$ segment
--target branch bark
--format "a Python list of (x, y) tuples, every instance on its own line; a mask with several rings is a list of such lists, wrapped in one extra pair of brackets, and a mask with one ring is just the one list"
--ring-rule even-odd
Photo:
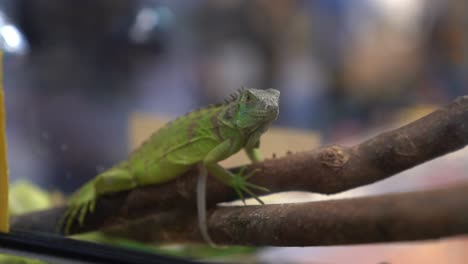
[[(260, 171), (250, 180), (254, 183), (265, 186), (274, 192), (293, 190), (300, 190), (330, 194), (379, 181), (407, 169), (466, 146), (468, 142), (468, 96), (459, 98), (447, 106), (401, 128), (381, 134), (356, 146), (348, 147), (334, 145), (312, 151), (292, 154), (276, 159), (270, 159), (258, 164), (248, 166), (248, 170), (255, 169)], [(72, 228), (72, 233), (87, 232), (174, 209), (194, 213), (195, 203), (195, 185), (197, 172), (193, 170), (173, 181), (162, 185), (147, 186), (102, 197), (97, 203), (96, 212), (85, 219), (85, 223), (81, 228), (75, 223)], [(51, 232), (56, 232), (58, 220), (66, 208), (61, 207), (16, 217), (12, 219), (12, 228)], [(213, 208), (216, 203), (236, 199), (235, 192), (210, 177), (207, 190), (208, 207)], [(246, 208), (238, 210), (249, 210)]]

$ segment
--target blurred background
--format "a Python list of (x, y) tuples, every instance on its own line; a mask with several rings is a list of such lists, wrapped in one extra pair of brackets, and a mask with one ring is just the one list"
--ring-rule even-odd
[[(168, 0), (164, 1), (150, 0), (0, 0), (0, 43), (6, 52), (4, 57), (9, 161), (12, 180), (26, 178), (48, 190), (58, 189), (69, 193), (101, 171), (127, 156), (129, 116), (137, 111), (162, 116), (176, 116), (210, 103), (218, 102), (241, 86), (260, 88), (274, 88), (281, 91), (281, 114), (275, 125), (313, 131), (321, 136), (321, 144), (352, 142), (388, 128), (390, 124), (401, 124), (468, 92), (468, 2), (461, 0), (318, 0), (311, 1), (253, 0)], [(460, 178), (467, 167), (458, 157), (450, 176), (434, 175), (430, 180), (432, 185)], [(393, 185), (395, 190), (404, 190), (408, 185), (401, 181)], [(421, 174), (430, 170), (423, 168)]]

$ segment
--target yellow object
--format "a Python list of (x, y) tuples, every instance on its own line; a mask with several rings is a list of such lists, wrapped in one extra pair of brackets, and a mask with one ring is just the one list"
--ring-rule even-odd
[(22, 214), (37, 210), (42, 210), (52, 206), (52, 201), (50, 196), (48, 193), (32, 183), (26, 180), (20, 180), (10, 184), (9, 189), (9, 211), (10, 215), (15, 215)]
[(8, 170), (7, 165), (6, 146), (5, 107), (4, 101), (3, 78), (3, 54), (0, 50), (0, 232), (9, 232), (9, 225), (8, 202)]

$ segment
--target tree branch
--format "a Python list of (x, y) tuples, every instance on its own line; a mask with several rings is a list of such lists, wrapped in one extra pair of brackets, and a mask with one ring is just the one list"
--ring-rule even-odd
[[(302, 190), (330, 194), (382, 180), (394, 174), (450, 152), (463, 148), (468, 142), (468, 96), (459, 98), (449, 105), (401, 128), (384, 133), (353, 147), (331, 146), (312, 151), (293, 154), (281, 158), (267, 160), (262, 163), (249, 166), (249, 169), (259, 169), (258, 173), (250, 179), (253, 183), (265, 186), (274, 192), (293, 190)], [(75, 223), (72, 228), (72, 233), (77, 233), (95, 230), (176, 208), (193, 214), (195, 206), (195, 185), (197, 172), (193, 170), (173, 181), (166, 184), (143, 187), (102, 197), (97, 203), (96, 212), (87, 216), (84, 226), (80, 227)], [(16, 217), (12, 219), (12, 228), (51, 232), (56, 231), (58, 220), (66, 208), (62, 207)], [(235, 192), (210, 177), (207, 190), (208, 206), (212, 208), (216, 203), (236, 199)], [(246, 208), (238, 210), (249, 210)]]
[[(300, 246), (333, 245), (431, 239), (468, 233), (468, 181), (462, 185), (436, 190), (414, 192), (348, 199), (301, 203), (255, 206), (219, 207), (210, 211), (208, 215), (209, 234), (217, 244), (268, 246)], [(196, 216), (187, 212), (175, 211), (160, 214), (141, 220), (106, 230), (108, 234), (148, 242), (203, 242), (199, 232)]]

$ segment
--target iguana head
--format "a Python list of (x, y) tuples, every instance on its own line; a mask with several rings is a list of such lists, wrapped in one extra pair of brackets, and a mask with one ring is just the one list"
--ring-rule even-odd
[(237, 93), (235, 100), (231, 104), (228, 111), (226, 113), (231, 122), (238, 128), (250, 132), (262, 127), (268, 126), (272, 121), (276, 119), (279, 113), (279, 101), (280, 91), (273, 89), (262, 90), (258, 89), (242, 89)]

